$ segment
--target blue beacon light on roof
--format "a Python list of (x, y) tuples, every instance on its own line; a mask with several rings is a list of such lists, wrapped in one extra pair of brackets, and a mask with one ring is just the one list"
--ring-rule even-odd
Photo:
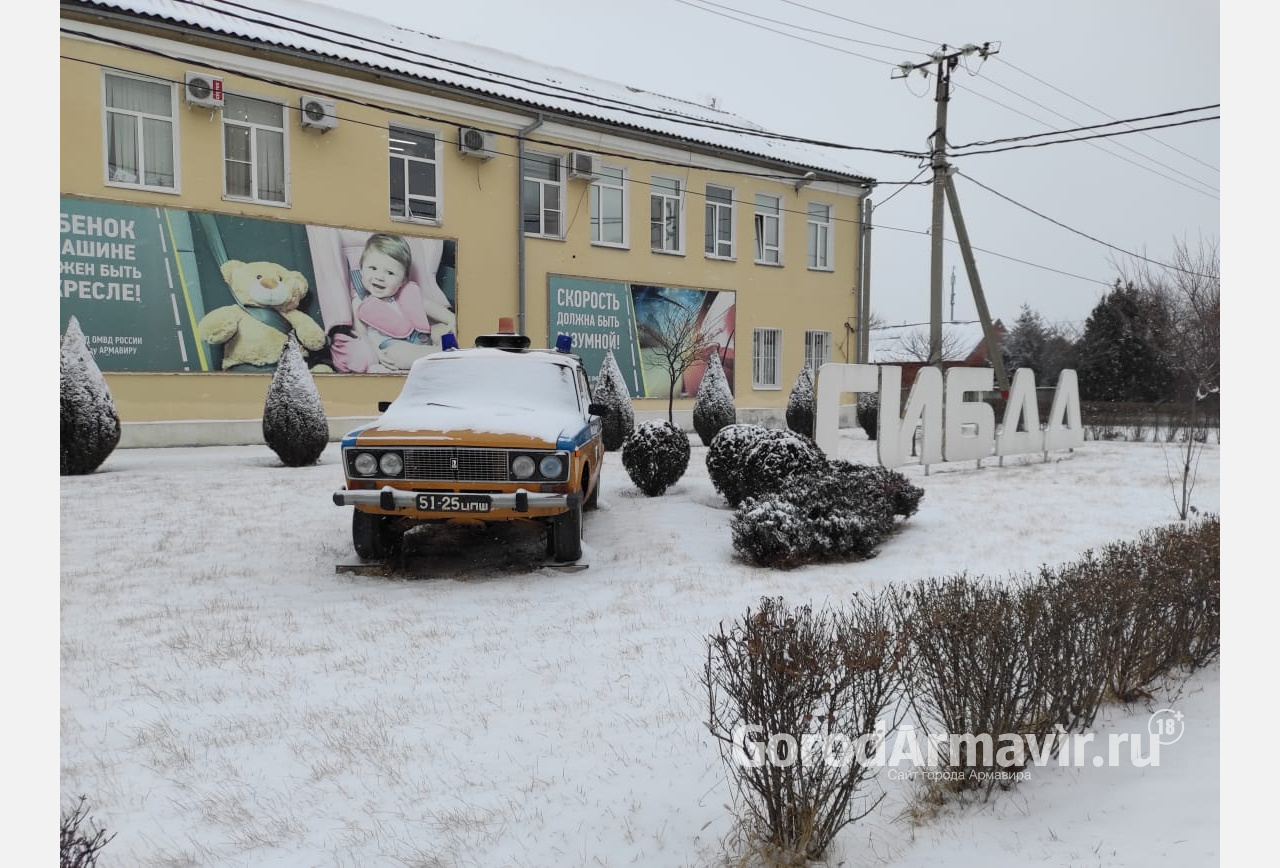
[(456, 336), (452, 333), (446, 333), (442, 338), (441, 342), (443, 351), (458, 350), (458, 342)]
[(568, 353), (571, 351), (572, 341), (572, 337), (567, 334), (560, 334), (556, 340), (556, 351), (563, 353)]

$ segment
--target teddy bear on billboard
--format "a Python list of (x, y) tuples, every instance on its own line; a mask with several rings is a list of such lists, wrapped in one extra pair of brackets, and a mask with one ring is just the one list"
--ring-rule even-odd
[(326, 346), (325, 330), (309, 315), (298, 309), (310, 286), (304, 274), (271, 262), (247, 262), (228, 260), (220, 269), (237, 302), (214, 309), (199, 321), (199, 337), (210, 345), (223, 345), (222, 370), (269, 369), (277, 363), (291, 331), (297, 334), (300, 345), (315, 352)]

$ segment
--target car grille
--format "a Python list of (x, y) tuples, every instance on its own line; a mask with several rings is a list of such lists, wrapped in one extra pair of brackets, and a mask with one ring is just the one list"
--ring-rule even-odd
[(404, 478), (410, 480), (485, 481), (509, 481), (509, 463), (507, 450), (478, 448), (431, 447), (404, 450)]

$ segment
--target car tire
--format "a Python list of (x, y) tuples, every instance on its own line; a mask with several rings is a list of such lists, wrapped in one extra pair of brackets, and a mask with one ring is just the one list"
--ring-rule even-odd
[[(594, 510), (598, 507), (601, 482), (597, 475), (594, 488), (584, 502), (583, 506), (585, 510)], [(589, 486), (592, 480), (589, 476), (586, 481)]]
[(552, 554), (554, 560), (564, 562), (575, 561), (582, 556), (582, 523), (583, 501), (579, 498), (574, 498), (574, 503), (568, 511), (552, 520), (550, 531)]
[(392, 547), (389, 543), (389, 536), (386, 524), (386, 517), (355, 510), (353, 511), (352, 532), (353, 543), (356, 553), (360, 558), (368, 560), (381, 560), (391, 554)]

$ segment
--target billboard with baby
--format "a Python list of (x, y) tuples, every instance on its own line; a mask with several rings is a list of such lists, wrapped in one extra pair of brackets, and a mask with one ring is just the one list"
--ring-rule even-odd
[(71, 315), (78, 319), (98, 366), (105, 372), (273, 371), (289, 332), (296, 333), (313, 371), (353, 373), (404, 371), (420, 356), (438, 350), (442, 334), (455, 331), (457, 252), (455, 240), (290, 223), (166, 208), (60, 198), (60, 326), (63, 331)]

